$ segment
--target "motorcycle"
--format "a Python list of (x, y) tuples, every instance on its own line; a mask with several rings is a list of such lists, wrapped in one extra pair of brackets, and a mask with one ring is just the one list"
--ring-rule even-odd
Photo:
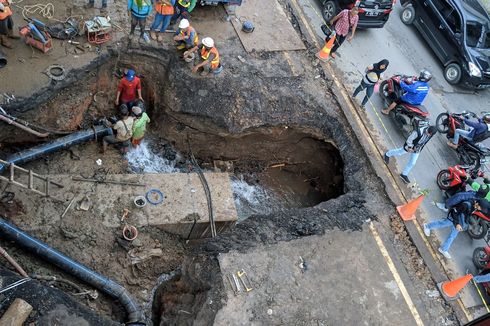
[[(459, 145), (456, 151), (461, 162), (466, 165), (470, 166), (472, 169), (476, 170), (480, 168), (481, 164), (486, 162), (485, 157), (490, 156), (490, 149), (480, 144), (466, 140), (464, 137), (459, 137)], [(452, 139), (456, 129), (465, 129), (464, 119), (471, 117), (469, 116), (477, 117), (476, 113), (463, 111), (462, 113), (441, 113), (436, 119), (436, 127), (439, 133), (446, 134), (447, 139)]]
[[(428, 123), (429, 111), (422, 105), (413, 105), (408, 103), (400, 102), (390, 113), (390, 115), (395, 122), (402, 131), (403, 133), (407, 135), (411, 133), (421, 121)], [(398, 100), (402, 96), (404, 92), (400, 85), (402, 80), (410, 84), (414, 79), (414, 77), (402, 75), (394, 75), (380, 84), (380, 94), (387, 107), (393, 102)]]
[(483, 239), (487, 235), (490, 222), (490, 217), (486, 215), (481, 211), (475, 210), (470, 216), (468, 220), (468, 231), (469, 236), (473, 239)]
[(467, 181), (470, 177), (474, 179), (478, 177), (483, 177), (484, 173), (480, 170), (476, 170), (472, 169), (468, 166), (460, 165), (455, 165), (455, 166), (442, 170), (437, 174), (436, 181), (438, 186), (445, 194), (448, 197), (452, 196), (458, 192), (466, 190)]

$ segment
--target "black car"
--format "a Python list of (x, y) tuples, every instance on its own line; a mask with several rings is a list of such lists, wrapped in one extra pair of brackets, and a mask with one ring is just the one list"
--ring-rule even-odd
[(323, 6), (323, 17), (328, 22), (343, 9), (349, 9), (356, 5), (359, 7), (359, 17), (358, 28), (382, 28), (388, 20), (390, 14), (396, 0), (359, 0), (355, 1), (351, 0), (322, 0)]
[(400, 0), (403, 7), (401, 14), (401, 21), (407, 25), (414, 24), (445, 67), (444, 72), (445, 79), (451, 84), (461, 83), (467, 86), (477, 88), (490, 88), (490, 17), (478, 0)]

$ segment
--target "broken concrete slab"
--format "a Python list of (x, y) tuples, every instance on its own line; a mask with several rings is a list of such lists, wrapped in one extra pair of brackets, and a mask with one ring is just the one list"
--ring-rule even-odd
[[(155, 226), (174, 234), (187, 238), (202, 238), (210, 236), (208, 207), (205, 192), (197, 174), (193, 173), (170, 173), (164, 174), (127, 175), (118, 174), (107, 177), (112, 181), (123, 181), (147, 185), (143, 187), (136, 187), (124, 185), (75, 181), (68, 175), (50, 175), (50, 179), (65, 185), (64, 189), (53, 189), (53, 196), (63, 198), (63, 194), (67, 192), (77, 194), (76, 202), (87, 196), (92, 204), (89, 211), (79, 213), (89, 215), (93, 218), (102, 219), (107, 227), (118, 227), (123, 223), (133, 224), (137, 227)], [(237, 219), (237, 214), (230, 182), (230, 177), (228, 173), (204, 173), (210, 189), (215, 222), (218, 234), (234, 224)], [(160, 204), (153, 204), (149, 202), (142, 208), (137, 208), (133, 201), (136, 196), (145, 196), (152, 188), (161, 191), (164, 197)], [(129, 208), (130, 212), (127, 218), (121, 221), (124, 208)], [(161, 199), (150, 196), (150, 201), (157, 202)]]
[[(374, 250), (376, 243), (371, 233), (365, 229), (361, 232), (330, 231), (321, 236), (313, 236), (252, 249), (245, 252), (232, 251), (218, 256), (227, 295), (227, 304), (217, 313), (215, 325), (258, 325), (271, 324), (294, 325), (298, 324), (339, 325), (365, 325), (374, 323), (378, 325), (392, 325), (394, 319), (398, 325), (414, 325), (415, 321), (380, 251)], [(226, 275), (244, 268), (253, 286), (252, 291), (235, 296), (229, 286)]]
[[(234, 27), (243, 45), (247, 52), (258, 51), (281, 51), (304, 50), (305, 46), (291, 24), (283, 9), (276, 0), (262, 1), (264, 0), (248, 0), (235, 10), (237, 18), (231, 20)], [(242, 27), (242, 23), (247, 20), (254, 24), (255, 28), (254, 33), (246, 33), (241, 31)]]

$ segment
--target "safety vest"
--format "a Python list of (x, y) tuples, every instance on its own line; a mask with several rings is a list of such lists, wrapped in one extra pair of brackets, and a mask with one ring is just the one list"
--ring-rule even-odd
[(0, 20), (3, 20), (12, 15), (12, 12), (7, 1), (5, 0), (0, 0), (0, 4), (1, 2), (5, 7), (3, 12), (0, 11)]
[(220, 63), (219, 55), (218, 51), (215, 46), (209, 50), (204, 46), (203, 45), (201, 52), (201, 56), (203, 60), (208, 60), (209, 57), (212, 52), (215, 56), (215, 57), (211, 62), (211, 67), (213, 70), (218, 68)]
[(191, 4), (191, 0), (178, 0), (178, 4), (183, 7), (185, 8), (189, 8)]
[(155, 10), (162, 15), (173, 15), (174, 13), (174, 7), (171, 5), (164, 4), (163, 2), (159, 1), (155, 4)]
[(197, 46), (199, 42), (198, 34), (192, 26), (189, 26), (186, 32), (182, 28), (180, 31), (180, 35), (187, 37), (190, 37), (191, 33), (194, 32), (194, 38), (192, 42), (193, 42), (194, 46)]

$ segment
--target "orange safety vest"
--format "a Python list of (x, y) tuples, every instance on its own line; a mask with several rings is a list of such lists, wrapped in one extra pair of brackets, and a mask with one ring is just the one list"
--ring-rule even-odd
[(174, 13), (174, 7), (171, 5), (164, 4), (163, 2), (159, 1), (158, 1), (155, 6), (155, 11), (163, 15), (173, 15)]
[(189, 0), (178, 0), (178, 4), (185, 8), (189, 8), (191, 4), (191, 1)]
[(197, 46), (199, 42), (198, 34), (192, 26), (189, 26), (187, 30), (187, 32), (182, 29), (180, 31), (180, 35), (187, 37), (190, 37), (192, 31), (193, 33), (194, 31), (194, 38), (193, 42), (194, 46)]
[(215, 57), (211, 62), (211, 67), (213, 70), (218, 68), (220, 63), (219, 53), (215, 46), (209, 50), (204, 46), (203, 45), (201, 52), (201, 56), (203, 60), (208, 60), (209, 57), (212, 52), (215, 56)]
[(3, 12), (0, 11), (0, 20), (3, 20), (12, 15), (12, 12), (7, 1), (5, 0), (0, 0), (0, 3), (4, 4), (5, 7)]

